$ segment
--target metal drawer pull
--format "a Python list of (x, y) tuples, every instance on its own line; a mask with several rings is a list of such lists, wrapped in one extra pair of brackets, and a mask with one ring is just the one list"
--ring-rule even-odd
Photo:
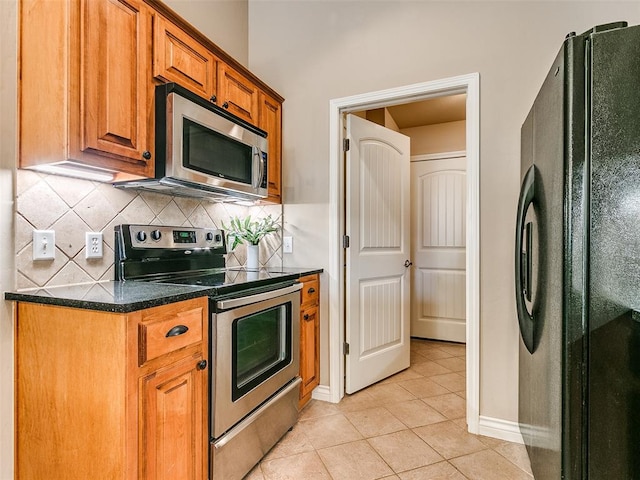
[(303, 319), (304, 317), (304, 320), (308, 321), (310, 318), (309, 314), (304, 314)]
[(309, 288), (307, 292), (309, 293), (307, 294), (312, 294), (316, 292), (315, 288), (311, 287), (312, 288)]
[(166, 334), (167, 338), (181, 335), (187, 332), (189, 329), (187, 326), (183, 325), (177, 325), (170, 329)]
[(206, 369), (207, 365), (207, 361), (205, 360), (201, 360), (203, 361), (198, 362), (196, 366), (197, 370), (201, 370), (199, 371)]

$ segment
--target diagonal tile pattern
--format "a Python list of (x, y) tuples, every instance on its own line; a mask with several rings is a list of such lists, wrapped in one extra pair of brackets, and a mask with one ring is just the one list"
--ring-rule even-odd
[(299, 421), (247, 476), (246, 480), (306, 479), (359, 480), (396, 479), (407, 480), (533, 480), (525, 446), (496, 439), (469, 434), (466, 428), (464, 391), (460, 391), (460, 379), (464, 380), (465, 345), (427, 340), (411, 339), (412, 361), (410, 368), (357, 393), (347, 396), (337, 405), (313, 399), (300, 413)]
[[(118, 224), (130, 223), (221, 228), (223, 222), (228, 223), (231, 215), (262, 217), (270, 214), (282, 225), (282, 205), (274, 205), (247, 207), (165, 195), (149, 192), (137, 192), (113, 188), (111, 185), (52, 175), (46, 175), (26, 170), (18, 170), (17, 177), (16, 245), (17, 285), (19, 289), (25, 289), (55, 285), (73, 284), (112, 279), (114, 258), (113, 227)], [(54, 230), (56, 235), (56, 259), (51, 261), (32, 261), (32, 233), (33, 229)], [(265, 266), (282, 268), (282, 236), (281, 231), (266, 238), (260, 245), (260, 262)], [(89, 231), (103, 232), (104, 244), (104, 257), (100, 259), (84, 259), (85, 233)], [(243, 266), (246, 258), (245, 246), (241, 245), (227, 254), (228, 266)]]

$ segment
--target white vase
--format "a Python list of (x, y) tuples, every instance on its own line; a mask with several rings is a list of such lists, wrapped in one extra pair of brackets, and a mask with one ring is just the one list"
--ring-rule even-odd
[(259, 245), (254, 245), (248, 244), (247, 247), (246, 268), (251, 270), (255, 270), (259, 269)]

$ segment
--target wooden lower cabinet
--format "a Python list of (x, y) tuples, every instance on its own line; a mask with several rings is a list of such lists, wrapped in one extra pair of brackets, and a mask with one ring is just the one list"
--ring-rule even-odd
[[(17, 308), (16, 337), (16, 479), (62, 478), (67, 479), (207, 479), (208, 426), (207, 385), (208, 353), (207, 298), (200, 298), (124, 314), (19, 302)], [(180, 335), (166, 336), (173, 327), (179, 327)]]
[(319, 336), (319, 275), (315, 274), (303, 277), (299, 280), (303, 283), (301, 298), (301, 316), (300, 320), (301, 324), (300, 365), (300, 374), (302, 381), (300, 395), (299, 408), (301, 408), (309, 402), (314, 388), (319, 385), (319, 349), (320, 345)]
[(203, 360), (202, 354), (198, 354), (145, 377), (141, 380), (142, 418), (142, 439), (139, 457), (142, 462), (142, 479), (206, 479), (207, 472), (201, 445), (206, 429), (203, 420), (206, 407), (202, 408), (202, 399), (206, 383), (199, 366)]

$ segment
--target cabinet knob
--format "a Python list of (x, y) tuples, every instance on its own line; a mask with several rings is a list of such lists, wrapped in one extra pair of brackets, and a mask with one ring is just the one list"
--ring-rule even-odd
[(304, 314), (303, 318), (304, 318), (305, 321), (308, 321), (310, 318), (309, 314)]
[(151, 159), (151, 155), (152, 156), (150, 151), (145, 151), (142, 153), (142, 157), (146, 160), (147, 160)]
[(212, 95), (209, 100), (211, 101), (209, 102), (215, 103), (217, 99), (216, 95)]
[(224, 102), (222, 106), (223, 108), (228, 109), (229, 107), (229, 106), (228, 102)]
[(315, 293), (316, 289), (315, 291), (315, 288), (311, 287), (308, 290), (308, 294), (312, 294)]
[(198, 370), (202, 370), (206, 369), (207, 365), (207, 361), (205, 360), (199, 361), (196, 367)]

